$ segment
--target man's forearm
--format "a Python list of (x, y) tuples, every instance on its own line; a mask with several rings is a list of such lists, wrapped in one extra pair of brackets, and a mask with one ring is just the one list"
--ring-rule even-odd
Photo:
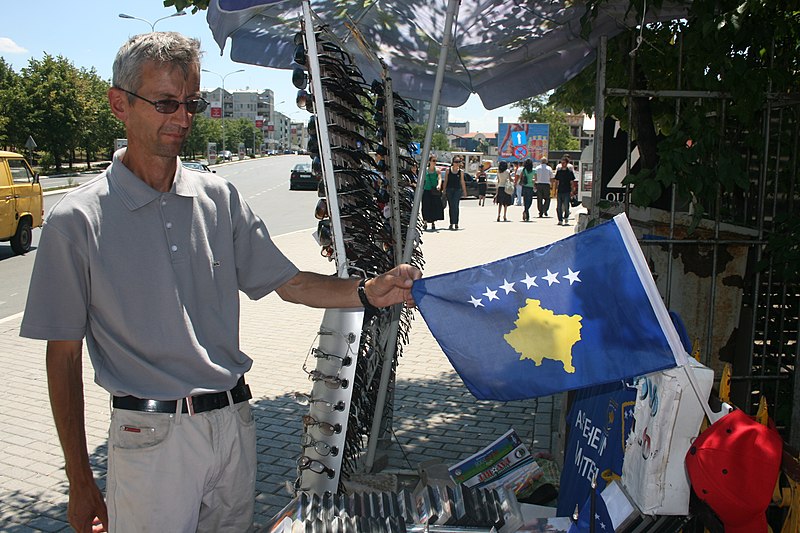
[(85, 433), (81, 349), (81, 343), (69, 341), (48, 342), (46, 358), (48, 385), (52, 412), (65, 459), (67, 477), (71, 483), (94, 482), (89, 463)]

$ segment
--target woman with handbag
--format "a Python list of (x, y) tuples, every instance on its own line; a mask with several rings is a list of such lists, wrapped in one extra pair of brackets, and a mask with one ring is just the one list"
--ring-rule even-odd
[(507, 221), (507, 207), (513, 203), (513, 198), (515, 187), (514, 181), (511, 176), (508, 170), (508, 162), (502, 161), (498, 165), (497, 186), (497, 190), (494, 199), (494, 203), (498, 205), (498, 210), (497, 221), (500, 222), (500, 214), (502, 209), (503, 221)]
[(523, 221), (530, 222), (530, 208), (532, 204), (534, 193), (534, 189), (536, 182), (536, 173), (531, 159), (526, 159), (517, 185), (522, 185), (523, 211)]
[(442, 193), (439, 184), (439, 173), (436, 167), (436, 155), (429, 156), (429, 163), (425, 173), (423, 189), (422, 204), (422, 212), (424, 224), (424, 229), (427, 230), (430, 223), (432, 231), (436, 230), (435, 226), (435, 222), (444, 219), (442, 199)]

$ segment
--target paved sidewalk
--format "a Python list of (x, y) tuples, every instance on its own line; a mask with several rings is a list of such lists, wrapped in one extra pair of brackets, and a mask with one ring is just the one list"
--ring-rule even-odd
[[(388, 449), (388, 472), (414, 471), (421, 462), (436, 459), (451, 465), (489, 443), (512, 426), (534, 451), (551, 450), (551, 418), (559, 416), (557, 397), (507, 403), (476, 400), (468, 393), (417, 312), (410, 333), (410, 341), (399, 363), (393, 428), (397, 439)], [(0, 347), (6, 384), (0, 392), (0, 531), (69, 531), (66, 519), (67, 488), (62, 455), (50, 411), (44, 364), (44, 342), (19, 338), (20, 315), (0, 322)], [(255, 360), (253, 370), (246, 375), (254, 395), (259, 457), (255, 525), (262, 526), (290, 500), (283, 483), (295, 477), (295, 460), (300, 454), (301, 415), (307, 410), (292, 400), (292, 391), (308, 392), (311, 384), (300, 367), (322, 318), (322, 311), (285, 303), (273, 294), (257, 302), (242, 300), (241, 348)], [(481, 264), (541, 246), (572, 234), (575, 226), (557, 226), (555, 217), (521, 223), (522, 207), (509, 207), (509, 222), (496, 222), (496, 207), (489, 202), (482, 208), (473, 199), (462, 201), (460, 230), (423, 233), (426, 276)], [(102, 486), (105, 474), (109, 404), (108, 395), (94, 383), (88, 356), (84, 356), (87, 437), (91, 461)], [(276, 244), (302, 269), (331, 273), (333, 265), (321, 257), (309, 230), (275, 237)]]

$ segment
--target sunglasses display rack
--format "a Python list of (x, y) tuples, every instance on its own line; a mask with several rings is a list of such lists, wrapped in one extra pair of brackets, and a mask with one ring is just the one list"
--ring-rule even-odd
[(428, 484), (412, 490), (344, 494), (298, 495), (261, 531), (273, 533), (308, 532), (330, 533), (433, 532), (445, 533), (474, 532), (494, 532), (503, 533), (517, 531), (523, 524), (522, 515), (515, 497), (504, 489), (478, 489), (461, 486), (437, 485)]
[[(302, 30), (295, 40), (294, 62), (300, 67), (293, 72), (293, 82), (298, 89), (297, 104), (314, 114), (309, 124), (309, 152), (312, 157), (312, 170), (321, 175), (320, 200), (314, 214), (319, 220), (316, 235), (323, 255), (335, 262), (338, 276), (370, 277), (391, 269), (401, 259), (402, 239), (408, 228), (416, 176), (410, 170), (413, 159), (396, 151), (396, 145), (408, 146), (410, 139), (405, 102), (398, 104), (390, 90), (387, 98), (385, 81), (367, 84), (348, 53), (325, 25), (315, 24), (308, 0), (303, 0)], [(363, 468), (364, 446), (372, 425), (387, 352), (389, 369), (393, 373), (410, 325), (411, 311), (397, 309), (371, 313), (327, 310), (320, 329), (319, 346), (311, 349), (317, 366), (312, 370), (305, 364), (304, 369), (314, 383), (310, 394), (298, 394), (298, 398), (309, 404), (309, 412), (303, 419), (302, 453), (297, 462), (297, 477), (292, 487), (295, 494), (318, 495), (343, 492), (343, 479)], [(422, 253), (417, 249), (411, 263), (422, 267)], [(381, 412), (391, 414), (390, 403)]]

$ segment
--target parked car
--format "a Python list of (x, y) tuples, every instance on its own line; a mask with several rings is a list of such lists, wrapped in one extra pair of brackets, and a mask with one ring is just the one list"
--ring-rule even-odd
[(211, 169), (205, 164), (199, 161), (189, 160), (191, 161), (182, 161), (182, 165), (186, 168), (202, 172), (209, 172), (216, 173), (216, 170)]
[(464, 179), (467, 193), (466, 197), (478, 197), (478, 185), (477, 181), (471, 173), (464, 172)]
[(226, 161), (232, 161), (232, 152), (229, 150), (222, 150), (219, 155), (221, 160)]
[(298, 163), (293, 168), (290, 175), (290, 190), (296, 190), (300, 189), (311, 190), (317, 190), (319, 181), (312, 171), (312, 167), (311, 163)]
[(0, 151), (0, 195), (6, 200), (0, 203), (0, 241), (10, 241), (12, 250), (17, 254), (24, 254), (30, 251), (32, 243), (32, 228), (42, 226), (43, 220), (43, 196), (38, 174), (34, 173), (23, 156), (15, 152)]

